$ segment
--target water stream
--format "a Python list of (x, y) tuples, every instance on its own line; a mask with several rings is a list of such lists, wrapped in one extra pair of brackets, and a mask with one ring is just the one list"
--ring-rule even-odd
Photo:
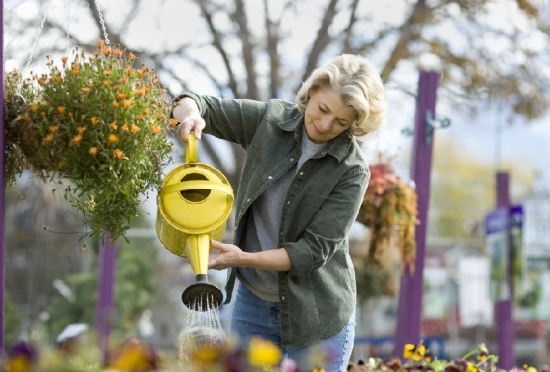
[[(212, 305), (213, 301), (208, 301), (205, 311), (198, 311), (203, 308), (202, 303), (193, 303), (190, 309), (186, 310), (184, 317), (182, 330), (179, 337), (179, 343), (178, 366), (184, 369), (190, 366), (193, 353), (198, 350), (205, 347), (216, 348), (223, 348), (227, 341), (227, 336), (222, 327), (220, 320), (219, 307)], [(195, 301), (201, 301), (200, 298)]]

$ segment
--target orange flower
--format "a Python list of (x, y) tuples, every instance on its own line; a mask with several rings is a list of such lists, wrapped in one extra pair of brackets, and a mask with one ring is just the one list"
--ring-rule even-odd
[(145, 74), (145, 73), (144, 69), (140, 69), (136, 72), (138, 72), (138, 75), (141, 79)]
[(145, 109), (144, 113), (145, 115), (149, 115), (150, 114), (150, 110), (149, 109)]
[[(127, 66), (127, 72), (130, 76), (133, 72), (133, 68), (129, 66), (128, 68)], [(139, 83), (138, 81), (137, 83)]]
[(120, 93), (118, 94), (117, 95), (117, 99), (122, 100), (128, 98), (128, 95), (124, 93)]
[(58, 129), (58, 125), (54, 126), (49, 126), (49, 129), (51, 133), (55, 133)]
[(98, 148), (96, 147), (90, 147), (88, 151), (90, 155), (95, 156), (98, 152)]
[(129, 130), (127, 123), (124, 123), (121, 127), (122, 130), (127, 131)]
[(71, 143), (79, 144), (81, 141), (83, 137), (82, 134), (77, 134), (76, 137), (75, 135), (71, 141)]
[(115, 49), (114, 52), (115, 55), (120, 58), (123, 55), (123, 51), (119, 49)]
[(160, 133), (161, 129), (160, 127), (156, 125), (152, 125), (151, 128), (152, 133), (155, 135), (159, 133)]
[(66, 110), (65, 107), (61, 106), (58, 107), (58, 112), (61, 114), (63, 114), (65, 111)]
[(149, 93), (150, 92), (150, 88), (151, 87), (148, 86), (144, 87), (144, 91), (145, 93)]
[(73, 68), (73, 72), (75, 76), (79, 75), (79, 70), (75, 68), (74, 70)]
[(113, 129), (117, 129), (118, 125), (117, 127), (116, 120), (112, 122), (108, 125)]
[(34, 113), (38, 111), (38, 106), (34, 105), (32, 106), (31, 107), (31, 111)]
[(132, 122), (131, 131), (130, 129), (131, 133), (133, 133), (134, 134), (140, 131), (140, 128), (134, 124)]
[(103, 71), (103, 73), (105, 76), (109, 76), (111, 73), (111, 71), (110, 70), (107, 70)]
[(44, 84), (45, 81), (43, 77), (41, 77), (37, 79), (37, 81), (40, 85)]
[(65, 164), (64, 161), (60, 161), (58, 164), (58, 168), (60, 168), (60, 169), (64, 167)]
[(179, 123), (179, 121), (177, 119), (173, 118), (170, 119), (170, 124), (174, 126), (178, 125)]
[(139, 120), (143, 119), (143, 116), (141, 114), (137, 114), (136, 117), (137, 120)]
[(118, 137), (114, 134), (110, 134), (109, 137), (109, 141), (110, 143), (114, 143), (118, 141)]
[(63, 64), (64, 65), (65, 65), (68, 59), (68, 58), (67, 56), (63, 56), (62, 58), (61, 56), (61, 60)]
[(83, 91), (81, 92), (88, 93), (89, 93), (90, 89), (89, 87), (85, 87), (81, 89)]
[(119, 149), (115, 149), (114, 151), (113, 149), (113, 155), (119, 159), (128, 160), (128, 159), (125, 155), (123, 151)]
[(105, 46), (105, 42), (101, 39), (98, 39), (97, 45), (100, 49), (101, 48)]
[(157, 114), (157, 119), (159, 120), (163, 120), (165, 118), (164, 115), (160, 114)]
[(122, 83), (127, 84), (128, 83), (128, 79), (125, 77), (124, 77), (121, 79)]
[(92, 125), (94, 125), (98, 124), (99, 120), (95, 117), (92, 117), (90, 120)]
[(145, 93), (143, 89), (136, 89), (135, 92), (136, 95), (139, 96), (143, 96)]
[(124, 100), (123, 103), (123, 105), (125, 109), (129, 109), (131, 105), (131, 101), (129, 100)]
[(103, 83), (104, 86), (107, 87), (111, 84), (110, 83), (108, 80), (104, 80)]
[(43, 142), (52, 142), (54, 138), (54, 134), (52, 133), (50, 133), (44, 138)]
[(81, 126), (77, 128), (78, 134), (83, 135), (87, 128), (85, 126)]
[(111, 53), (111, 52), (110, 48), (106, 47), (102, 47), (101, 49), (104, 55), (107, 56)]
[(62, 79), (60, 77), (56, 77), (55, 80), (56, 83), (61, 83)]
[(131, 51), (128, 56), (129, 59), (131, 60), (135, 60), (136, 58), (136, 57)]
[(119, 103), (117, 101), (113, 101), (112, 104), (114, 108), (118, 108), (119, 107)]

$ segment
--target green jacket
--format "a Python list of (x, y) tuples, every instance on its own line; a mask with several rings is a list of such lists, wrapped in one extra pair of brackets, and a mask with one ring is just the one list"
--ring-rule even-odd
[[(331, 141), (318, 156), (306, 161), (293, 180), (284, 203), (280, 229), (279, 246), (286, 249), (291, 261), (291, 269), (287, 272), (279, 272), (279, 295), (281, 318), (282, 345), (292, 347), (306, 346), (334, 336), (347, 324), (356, 305), (356, 287), (354, 267), (349, 254), (348, 233), (358, 213), (370, 176), (369, 168), (355, 139), (346, 131)], [(222, 99), (190, 93), (184, 93), (178, 97), (188, 96), (195, 100), (206, 123), (204, 132), (241, 145), (247, 153), (236, 197), (236, 210), (234, 244), (246, 250), (242, 245), (249, 207), (268, 186), (296, 164), (301, 154), (301, 140), (304, 117), (295, 104), (280, 100), (271, 100), (267, 103), (247, 100)], [(232, 268), (226, 286), (226, 303), (230, 302), (236, 276), (236, 268)]]

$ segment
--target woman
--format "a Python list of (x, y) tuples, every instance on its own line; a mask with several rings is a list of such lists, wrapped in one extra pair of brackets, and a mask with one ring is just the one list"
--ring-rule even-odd
[(257, 334), (274, 342), (305, 371), (312, 369), (308, 355), (322, 347), (330, 358), (323, 362), (326, 371), (346, 371), (354, 343), (356, 294), (354, 268), (349, 255), (348, 234), (359, 209), (371, 174), (355, 138), (376, 131), (384, 120), (386, 109), (383, 84), (376, 70), (363, 58), (352, 55), (341, 55), (314, 71), (298, 92), (295, 103), (274, 99), (267, 102), (215, 98), (187, 92), (180, 95), (172, 114), (180, 123), (177, 132), (180, 139), (186, 143), (191, 130), (199, 139), (204, 132), (241, 145), (247, 153), (237, 193), (234, 244), (212, 241), (212, 247), (220, 252), (209, 261), (209, 269), (231, 269), (226, 289), (226, 303), (230, 302), (236, 278), (240, 281), (233, 310), (230, 331), (245, 340)]

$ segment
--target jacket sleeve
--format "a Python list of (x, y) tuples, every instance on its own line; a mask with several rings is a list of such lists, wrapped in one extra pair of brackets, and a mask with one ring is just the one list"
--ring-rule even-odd
[(206, 121), (206, 127), (204, 132), (225, 140), (239, 144), (246, 150), (255, 134), (257, 128), (260, 124), (267, 110), (268, 104), (264, 102), (242, 99), (225, 99), (204, 95), (200, 95), (190, 92), (183, 92), (174, 99), (176, 101), (184, 97), (189, 97), (195, 100), (199, 108), (201, 116)]
[(311, 272), (320, 268), (340, 249), (346, 244), (349, 232), (359, 211), (370, 176), (368, 169), (357, 167), (348, 171), (336, 185), (317, 212), (300, 239), (295, 242), (284, 243), (284, 248), (288, 251), (292, 264), (288, 275), (297, 276), (305, 272)]

